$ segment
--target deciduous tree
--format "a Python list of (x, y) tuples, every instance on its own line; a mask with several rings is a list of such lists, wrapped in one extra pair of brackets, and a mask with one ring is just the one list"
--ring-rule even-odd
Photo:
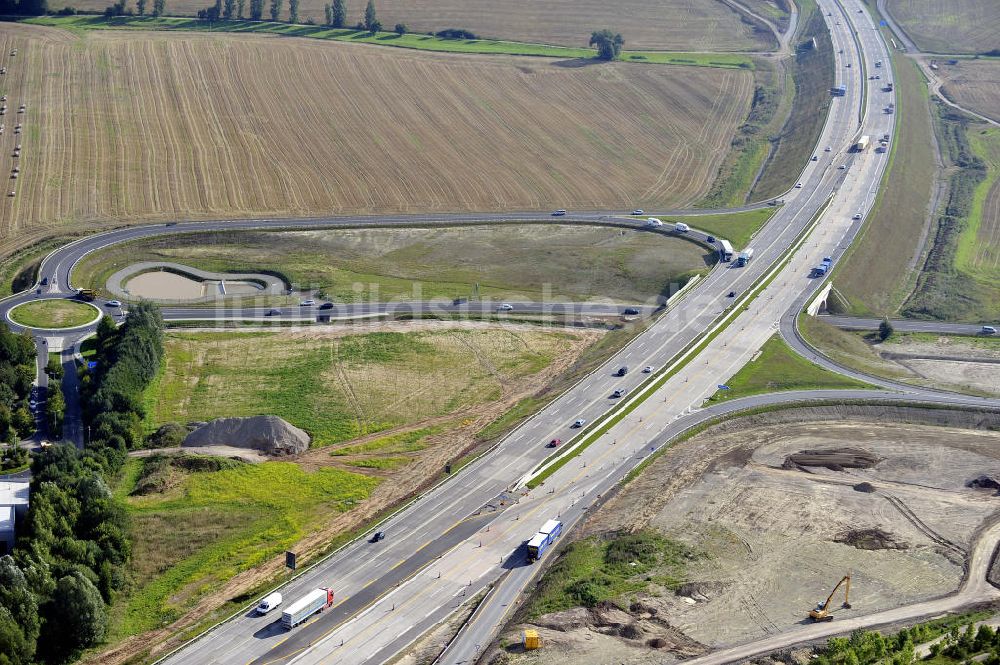
[(271, 0), (270, 7), (270, 15), (271, 21), (277, 22), (280, 16), (282, 7), (282, 0)]
[(598, 58), (604, 60), (613, 60), (618, 57), (624, 44), (624, 39), (620, 33), (614, 33), (608, 29), (592, 32), (589, 45), (596, 47), (598, 52)]
[(367, 31), (372, 32), (376, 32), (375, 25), (378, 20), (377, 18), (374, 0), (368, 0), (368, 2), (365, 10), (364, 21), (364, 26)]
[(289, 23), (295, 24), (299, 22), (299, 0), (289, 0)]
[(332, 9), (332, 15), (331, 26), (335, 28), (343, 28), (346, 22), (347, 11), (346, 8), (345, 0), (333, 0)]

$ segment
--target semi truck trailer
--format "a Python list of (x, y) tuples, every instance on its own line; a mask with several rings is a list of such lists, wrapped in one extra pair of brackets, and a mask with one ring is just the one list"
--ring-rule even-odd
[(543, 526), (527, 543), (527, 559), (529, 563), (540, 559), (548, 548), (558, 537), (561, 533), (562, 529), (562, 523), (557, 520), (548, 520)]
[(282, 612), (282, 623), (287, 630), (293, 628), (315, 614), (331, 606), (334, 598), (334, 590), (327, 588), (317, 588), (295, 601)]
[(720, 251), (720, 260), (727, 263), (733, 259), (734, 252), (731, 243), (725, 239), (719, 239)]
[(870, 137), (867, 135), (865, 135), (860, 137), (860, 138), (854, 147), (854, 151), (861, 152), (868, 148), (870, 141)]
[(751, 260), (754, 254), (754, 248), (748, 248), (740, 253), (737, 258), (737, 266), (742, 267), (746, 266)]

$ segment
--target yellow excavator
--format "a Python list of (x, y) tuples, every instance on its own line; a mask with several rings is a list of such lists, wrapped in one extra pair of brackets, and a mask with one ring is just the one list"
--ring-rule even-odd
[(833, 617), (830, 612), (830, 603), (840, 587), (846, 584), (845, 591), (845, 600), (841, 607), (846, 609), (850, 609), (849, 597), (851, 576), (848, 574), (839, 581), (824, 603), (817, 604), (817, 607), (809, 612), (809, 618), (817, 622), (824, 621), (831, 621)]

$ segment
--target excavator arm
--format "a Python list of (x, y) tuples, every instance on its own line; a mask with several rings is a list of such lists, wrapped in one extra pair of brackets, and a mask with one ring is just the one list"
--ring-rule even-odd
[(849, 602), (850, 585), (851, 579), (850, 575), (845, 575), (837, 584), (826, 599), (825, 603), (809, 612), (809, 617), (818, 621), (823, 621), (832, 619), (829, 613), (829, 607), (832, 600), (841, 586), (845, 584), (845, 600), (842, 607), (849, 609), (851, 606)]

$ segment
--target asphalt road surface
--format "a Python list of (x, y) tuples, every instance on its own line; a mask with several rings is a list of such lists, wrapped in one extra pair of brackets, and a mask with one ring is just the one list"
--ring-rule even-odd
[[(889, 61), (883, 42), (858, 0), (845, 1), (843, 9), (829, 0), (819, 0), (828, 18), (837, 58), (838, 81), (848, 84), (847, 96), (835, 98), (813, 161), (807, 162), (798, 186), (783, 196), (785, 203), (752, 241), (755, 257), (746, 267), (720, 263), (698, 286), (665, 308), (631, 344), (512, 433), (491, 451), (378, 526), (388, 537), (379, 543), (355, 540), (281, 589), (288, 603), (315, 587), (330, 586), (336, 591), (336, 606), (289, 632), (277, 627), (277, 613), (262, 618), (243, 612), (163, 660), (168, 663), (382, 663), (446, 617), (465, 600), (491, 585), (495, 587), (487, 602), (445, 654), (444, 662), (467, 662), (475, 658), (503, 622), (511, 600), (521, 593), (538, 568), (524, 564), (523, 543), (546, 518), (559, 517), (570, 529), (595, 499), (659, 446), (698, 421), (735, 408), (804, 399), (874, 398), (962, 405), (985, 404), (980, 398), (922, 392), (820, 391), (795, 395), (764, 395), (705, 409), (702, 401), (750, 358), (822, 281), (809, 278), (809, 267), (828, 255), (838, 260), (862, 225), (852, 217), (869, 210), (887, 158), (883, 153), (848, 151), (859, 135), (892, 134), (894, 115), (881, 112), (894, 97), (867, 80), (862, 62)], [(491, 224), (537, 221), (538, 212), (495, 215), (445, 215), (197, 222), (129, 228), (85, 238), (56, 251), (42, 262), (41, 274), (50, 280), (40, 293), (21, 294), (0, 302), (0, 313), (25, 300), (69, 295), (71, 267), (87, 253), (116, 243), (168, 233), (239, 229)], [(583, 430), (570, 428), (577, 417), (590, 425), (629, 399), (638, 407), (535, 489), (526, 491), (523, 484), (551, 453), (544, 443), (558, 436), (571, 447)], [(635, 225), (643, 222), (601, 212), (557, 217), (557, 223)], [(677, 355), (710, 329), (718, 332), (704, 350)], [(203, 316), (204, 308), (168, 308), (169, 317)], [(377, 304), (370, 311), (337, 308), (338, 316), (379, 315)], [(660, 372), (673, 365), (677, 373), (646, 375), (637, 370), (648, 365)], [(247, 316), (247, 312), (206, 309), (222, 318)], [(285, 308), (272, 318), (300, 318), (303, 312)], [(609, 393), (618, 388), (628, 391), (625, 399), (612, 400)], [(751, 291), (766, 283), (763, 293), (751, 298)], [(778, 263), (795, 246), (787, 265)], [(623, 376), (614, 376), (623, 365), (631, 370)], [(265, 317), (261, 310), (252, 310), (250, 318)], [(867, 84), (867, 107), (861, 102)]]
[[(862, 131), (892, 133), (892, 115), (862, 113), (863, 67), (844, 68), (844, 57), (859, 62), (856, 43), (864, 44), (868, 53), (883, 45), (874, 31), (855, 40), (845, 15), (841, 29), (833, 28), (834, 43), (848, 55), (837, 58), (848, 84), (848, 95), (835, 99), (821, 144), (834, 147), (806, 165), (801, 186), (784, 195), (785, 205), (753, 240), (755, 257), (745, 269), (722, 263), (693, 291), (658, 317), (650, 329), (593, 375), (586, 378), (502, 442), (496, 449), (379, 527), (389, 535), (377, 548), (363, 541), (353, 543), (300, 578), (286, 592), (291, 599), (316, 586), (333, 586), (346, 599), (374, 586), (383, 590), (382, 596), (345, 622), (327, 612), (293, 631), (264, 636), (259, 630), (260, 620), (240, 615), (166, 660), (170, 663), (257, 663), (382, 662), (452, 612), (463, 599), (500, 580), (492, 599), (512, 598), (523, 589), (534, 569), (523, 565), (522, 544), (546, 518), (557, 516), (571, 527), (596, 495), (616, 481), (671, 428), (670, 423), (689, 414), (713, 381), (728, 378), (777, 327), (778, 319), (794, 298), (815, 288), (816, 280), (808, 280), (809, 264), (837, 246), (856, 224), (852, 213), (867, 211), (884, 164), (884, 156), (873, 152), (854, 154), (847, 151)], [(635, 411), (648, 411), (649, 421), (622, 421), (537, 489), (527, 492), (516, 482), (529, 475), (549, 454), (543, 443), (554, 437), (571, 439), (570, 422), (579, 417), (591, 423), (610, 408), (609, 392), (620, 387), (636, 393), (644, 376), (633, 371), (644, 364), (661, 368), (726, 312), (736, 313), (745, 305), (750, 305), (748, 324), (738, 328), (739, 319), (716, 339), (745, 332), (749, 345), (707, 349)], [(503, 616), (484, 616), (455, 641), (444, 662), (467, 662), (489, 641)], [(391, 585), (385, 571), (403, 564), (433, 540), (448, 542), (447, 552), (400, 586)], [(724, 296), (731, 290), (743, 295), (771, 274), (794, 278), (794, 284), (749, 303), (740, 297), (734, 304)], [(455, 525), (485, 509), (504, 513), (471, 538), (453, 537)], [(771, 268), (807, 229), (815, 229), (798, 253), (804, 258), (782, 270)], [(617, 366), (627, 366), (634, 370), (620, 379), (613, 376)], [(812, 226), (814, 215), (826, 208), (821, 225)], [(678, 381), (697, 383), (698, 390), (685, 390)]]

